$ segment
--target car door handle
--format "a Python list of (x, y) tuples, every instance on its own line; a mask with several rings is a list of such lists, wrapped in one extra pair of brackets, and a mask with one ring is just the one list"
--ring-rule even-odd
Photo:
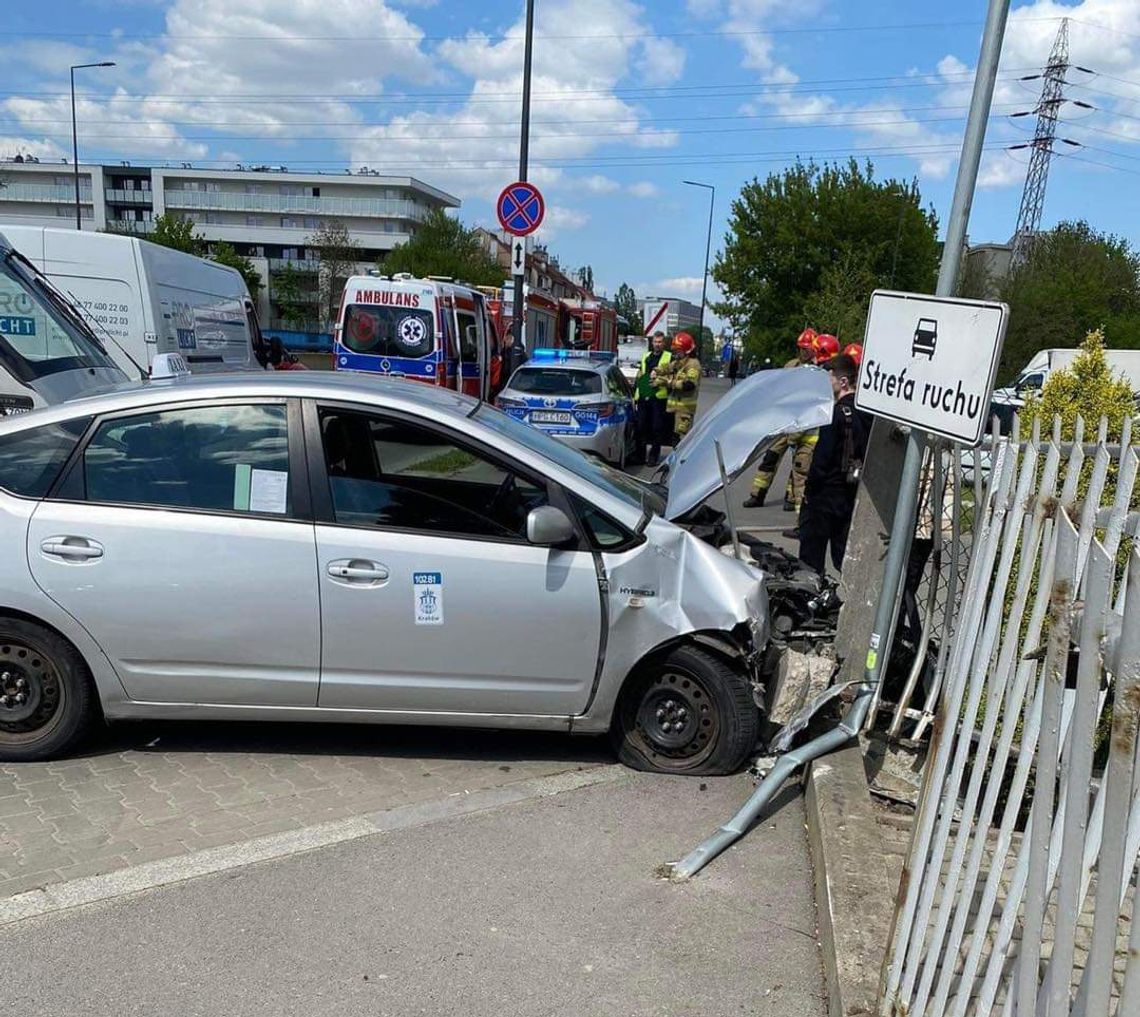
[(341, 559), (329, 562), (327, 566), (327, 574), (335, 580), (344, 582), (371, 585), (385, 582), (389, 577), (389, 569), (378, 563), (363, 559)]
[(41, 542), (41, 551), (46, 555), (69, 561), (87, 561), (101, 558), (104, 553), (103, 547), (98, 543), (82, 537), (70, 536), (57, 536), (48, 538)]

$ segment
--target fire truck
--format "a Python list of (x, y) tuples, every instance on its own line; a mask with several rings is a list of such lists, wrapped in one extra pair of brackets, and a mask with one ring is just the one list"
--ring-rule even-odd
[[(617, 315), (614, 308), (595, 298), (580, 298), (558, 299), (531, 290), (527, 296), (526, 341), (528, 349), (576, 349), (600, 352), (617, 352)], [(487, 299), (488, 312), (499, 337), (513, 326), (511, 291), (492, 287), (479, 287)]]

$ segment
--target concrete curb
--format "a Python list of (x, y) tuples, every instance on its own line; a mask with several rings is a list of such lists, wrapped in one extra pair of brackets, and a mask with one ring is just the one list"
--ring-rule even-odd
[(825, 978), (829, 997), (829, 1017), (855, 1017), (875, 1014), (881, 970), (893, 919), (895, 892), (885, 863), (883, 842), (874, 816), (861, 751), (854, 745), (810, 763), (806, 779), (806, 808), (809, 846), (813, 863)]

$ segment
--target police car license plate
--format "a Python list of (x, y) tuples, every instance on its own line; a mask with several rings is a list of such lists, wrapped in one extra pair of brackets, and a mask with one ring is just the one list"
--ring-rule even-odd
[(531, 412), (530, 417), (531, 422), (537, 424), (551, 424), (570, 425), (572, 421), (572, 416), (570, 412), (560, 411), (546, 411), (536, 410)]

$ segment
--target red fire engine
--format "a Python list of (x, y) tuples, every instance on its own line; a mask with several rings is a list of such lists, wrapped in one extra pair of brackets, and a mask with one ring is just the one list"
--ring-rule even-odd
[[(579, 298), (557, 299), (532, 291), (527, 295), (526, 342), (528, 349), (561, 348), (615, 352), (617, 348), (617, 315), (614, 308), (595, 298)], [(510, 303), (505, 303), (503, 290), (491, 287), (479, 287), (487, 297), (487, 306), (498, 336), (503, 336), (513, 323)]]

